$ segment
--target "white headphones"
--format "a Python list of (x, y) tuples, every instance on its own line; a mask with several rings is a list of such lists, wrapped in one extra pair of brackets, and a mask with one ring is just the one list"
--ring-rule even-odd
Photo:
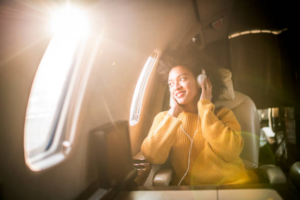
[(207, 77), (204, 69), (202, 69), (202, 74), (198, 75), (197, 80), (198, 85), (201, 89), (202, 86), (201, 83), (203, 82), (206, 77)]

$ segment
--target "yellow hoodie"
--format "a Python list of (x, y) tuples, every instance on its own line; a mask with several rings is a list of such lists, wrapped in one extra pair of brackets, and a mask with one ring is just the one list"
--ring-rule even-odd
[[(245, 170), (243, 163), (239, 156), (243, 147), (243, 140), (240, 133), (241, 129), (239, 124), (232, 111), (227, 108), (221, 108), (216, 114), (214, 113), (215, 107), (210, 100), (202, 99), (197, 103), (199, 116), (198, 131), (194, 137), (197, 127), (198, 114), (186, 112), (182, 112), (177, 118), (170, 115), (167, 111), (159, 113), (155, 118), (149, 133), (143, 142), (141, 149), (147, 161), (153, 164), (163, 164), (170, 155), (171, 163), (175, 173), (172, 184), (177, 185), (186, 172), (188, 167), (189, 148), (191, 144), (191, 140), (194, 136), (190, 159), (190, 163), (188, 172), (180, 185), (217, 185), (246, 183), (257, 179), (254, 172)], [(190, 139), (186, 134), (190, 135)]]

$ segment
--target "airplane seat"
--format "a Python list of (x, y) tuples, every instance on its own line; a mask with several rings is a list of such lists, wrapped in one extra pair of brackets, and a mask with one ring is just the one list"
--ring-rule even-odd
[[(244, 146), (240, 156), (243, 162), (246, 169), (251, 170), (257, 171), (260, 177), (262, 177), (270, 183), (273, 184), (281, 183), (285, 183), (286, 179), (284, 174), (279, 167), (272, 165), (266, 165), (258, 167), (259, 155), (260, 126), (259, 119), (255, 103), (253, 102), (251, 98), (239, 92), (234, 91), (232, 82), (231, 77), (231, 72), (226, 69), (220, 69), (222, 75), (227, 89), (214, 104), (216, 108), (221, 106), (226, 107), (232, 110), (241, 126), (241, 134), (243, 138), (244, 142)], [(156, 166), (157, 172), (153, 179), (153, 186), (163, 186), (169, 185), (172, 178), (168, 176), (167, 181), (165, 181), (167, 174), (173, 174), (167, 170), (159, 171)], [(169, 102), (166, 100), (164, 100), (163, 110), (169, 110)], [(169, 92), (167, 91), (164, 98), (169, 100)]]
[(244, 146), (240, 156), (244, 164), (245, 169), (250, 170), (256, 171), (262, 180), (263, 179), (272, 184), (282, 184), (286, 182), (286, 178), (282, 170), (278, 167), (274, 165), (265, 165), (259, 166), (258, 159), (259, 161), (259, 153), (260, 129), (260, 125), (257, 110), (255, 104), (251, 98), (239, 92), (235, 91), (234, 90), (235, 96), (234, 100), (219, 100), (215, 102), (215, 107), (223, 106), (231, 109), (235, 115), (241, 126), (241, 134), (243, 138), (244, 142)]
[(215, 102), (215, 107), (226, 107), (232, 110), (234, 114), (241, 126), (241, 134), (243, 138), (244, 142), (244, 146), (240, 156), (243, 162), (246, 169), (254, 169), (258, 167), (259, 153), (260, 126), (258, 114), (254, 102), (247, 96), (239, 92), (234, 91), (236, 97), (232, 100), (219, 100)]

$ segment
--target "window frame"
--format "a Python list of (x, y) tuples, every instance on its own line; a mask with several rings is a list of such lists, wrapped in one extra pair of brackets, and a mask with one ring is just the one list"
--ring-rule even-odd
[[(24, 139), (24, 157), (27, 167), (32, 171), (40, 171), (54, 166), (63, 161), (72, 149), (72, 145), (74, 141), (78, 117), (81, 107), (85, 91), (95, 56), (99, 47), (102, 36), (98, 35), (95, 43), (95, 38), (90, 39), (93, 41), (94, 47), (92, 51), (86, 51), (86, 47), (89, 42), (87, 38), (83, 38), (78, 42), (73, 58), (68, 75), (65, 81), (63, 92), (59, 101), (59, 108), (56, 114), (56, 119), (55, 126), (52, 126), (52, 129), (51, 144), (46, 150), (30, 158), (26, 150), (25, 137)], [(25, 132), (26, 121), (25, 119), (24, 134), (24, 138), (26, 133)], [(30, 95), (27, 101), (29, 102)]]
[(151, 55), (148, 58), (139, 76), (137, 83), (135, 87), (134, 93), (130, 109), (130, 125), (133, 126), (138, 123), (140, 118), (145, 92), (145, 90), (148, 84), (149, 79), (154, 68), (157, 62), (159, 55), (158, 51), (153, 51)]

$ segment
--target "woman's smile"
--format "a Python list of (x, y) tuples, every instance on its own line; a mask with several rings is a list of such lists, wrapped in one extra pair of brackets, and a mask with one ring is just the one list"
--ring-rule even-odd
[(184, 97), (184, 96), (186, 92), (184, 91), (179, 91), (175, 92), (175, 97), (178, 98)]

